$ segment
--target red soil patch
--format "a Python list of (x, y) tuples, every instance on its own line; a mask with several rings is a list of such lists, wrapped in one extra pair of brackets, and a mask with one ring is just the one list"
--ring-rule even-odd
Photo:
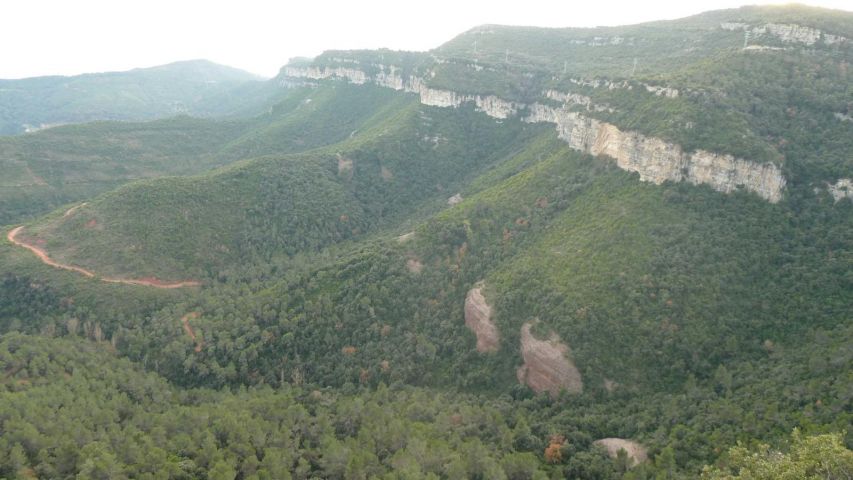
[(464, 309), (465, 325), (475, 334), (477, 341), (476, 346), (476, 350), (481, 353), (486, 352), (495, 352), (499, 350), (500, 346), (500, 334), (491, 317), (491, 307), (488, 305), (482, 292), (483, 284), (480, 283), (469, 291), (466, 297)]
[(81, 203), (81, 204), (74, 206), (70, 208), (64, 213), (63, 218), (71, 216), (76, 210), (86, 205), (88, 203), (86, 202)]
[(91, 219), (85, 224), (86, 228), (93, 228), (97, 226), (97, 222), (95, 219)]
[(195, 346), (194, 350), (196, 353), (201, 352), (203, 346), (203, 342), (198, 341), (196, 336), (189, 322), (190, 319), (194, 319), (199, 318), (200, 314), (199, 312), (190, 312), (182, 317), (181, 320), (183, 328), (187, 335), (195, 342)]
[(517, 377), (520, 383), (525, 384), (538, 393), (548, 391), (553, 398), (557, 397), (561, 390), (565, 390), (573, 394), (582, 393), (583, 385), (581, 375), (569, 357), (570, 353), (568, 346), (562, 343), (554, 332), (547, 340), (539, 340), (531, 333), (531, 328), (535, 321), (530, 321), (523, 325), (521, 331), (521, 351), (524, 363), (517, 371)]
[(20, 226), (8, 232), (7, 239), (12, 243), (32, 251), (42, 262), (52, 267), (74, 271), (89, 277), (95, 277), (94, 273), (83, 268), (60, 264), (52, 260), (43, 249), (16, 239), (16, 237), (24, 227)]
[[(8, 232), (7, 239), (12, 243), (27, 249), (34, 253), (43, 263), (52, 267), (76, 272), (88, 277), (93, 278), (97, 277), (95, 273), (84, 268), (59, 263), (50, 258), (45, 250), (39, 247), (18, 239), (17, 236), (22, 230), (24, 226), (19, 226)], [(100, 280), (109, 283), (118, 283), (132, 285), (149, 286), (159, 288), (170, 289), (194, 286), (199, 286), (200, 282), (194, 281), (164, 282), (153, 277), (137, 279), (124, 279), (109, 277), (100, 277)], [(44, 239), (36, 240), (39, 245), (44, 245)]]

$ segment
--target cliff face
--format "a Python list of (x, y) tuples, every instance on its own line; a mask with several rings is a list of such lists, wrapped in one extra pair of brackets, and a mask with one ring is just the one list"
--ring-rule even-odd
[(640, 174), (641, 180), (659, 184), (665, 181), (688, 181), (694, 184), (706, 184), (719, 191), (728, 193), (743, 187), (774, 203), (780, 201), (786, 181), (779, 168), (772, 164), (760, 164), (733, 157), (701, 150), (691, 153), (684, 152), (678, 145), (634, 132), (624, 132), (614, 125), (589, 118), (565, 108), (555, 108), (535, 103), (529, 109), (529, 115), (523, 119), (528, 122), (546, 122), (556, 124), (558, 136), (575, 149), (594, 155), (605, 155), (615, 159), (620, 168)]
[(842, 36), (825, 33), (818, 29), (810, 27), (794, 24), (780, 24), (770, 23), (754, 26), (745, 23), (729, 22), (724, 22), (719, 26), (725, 30), (735, 31), (740, 30), (748, 32), (752, 38), (760, 38), (764, 36), (769, 36), (774, 37), (786, 43), (800, 43), (811, 46), (822, 41), (825, 45), (837, 45), (846, 43), (848, 39)]
[(494, 118), (504, 119), (516, 114), (519, 106), (513, 102), (507, 101), (494, 96), (486, 96), (462, 94), (453, 91), (429, 88), (421, 78), (411, 76), (405, 79), (397, 73), (398, 69), (392, 66), (373, 65), (381, 70), (372, 78), (362, 71), (357, 69), (340, 67), (311, 67), (303, 68), (285, 67), (284, 72), (285, 76), (293, 78), (305, 78), (315, 80), (334, 78), (344, 79), (355, 84), (364, 84), (370, 82), (383, 87), (418, 94), (422, 103), (429, 106), (459, 108), (462, 104), (471, 102), (475, 104), (476, 109)]
[[(684, 152), (679, 145), (635, 132), (623, 131), (613, 125), (590, 118), (569, 109), (568, 105), (579, 105), (591, 110), (605, 110), (610, 107), (593, 105), (587, 96), (550, 91), (544, 93), (547, 98), (565, 103), (561, 108), (536, 103), (529, 105), (508, 101), (492, 95), (485, 96), (459, 93), (448, 90), (431, 88), (420, 78), (412, 76), (405, 78), (398, 73), (399, 69), (392, 66), (372, 65), (380, 71), (372, 77), (360, 70), (347, 67), (330, 67), (284, 68), (284, 75), (291, 78), (318, 80), (332, 78), (344, 79), (355, 84), (371, 83), (384, 87), (416, 94), (424, 105), (448, 108), (457, 108), (466, 103), (473, 103), (476, 109), (494, 118), (505, 119), (526, 112), (523, 120), (530, 123), (546, 122), (555, 124), (559, 136), (573, 148), (594, 155), (605, 155), (614, 159), (620, 168), (639, 173), (641, 180), (659, 184), (665, 181), (685, 181), (695, 184), (706, 184), (718, 191), (728, 193), (741, 189), (752, 192), (773, 203), (781, 200), (786, 181), (778, 167), (770, 163), (761, 164), (727, 155), (700, 150), (690, 153)], [(660, 91), (646, 88), (658, 95), (677, 96), (677, 90), (661, 87)]]

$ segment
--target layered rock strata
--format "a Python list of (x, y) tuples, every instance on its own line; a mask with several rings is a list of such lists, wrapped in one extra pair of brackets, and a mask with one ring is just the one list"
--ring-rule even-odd
[(744, 23), (734, 22), (725, 22), (720, 24), (720, 27), (725, 30), (736, 31), (740, 30), (748, 32), (752, 38), (759, 38), (766, 35), (774, 37), (786, 43), (799, 43), (811, 46), (820, 42), (827, 45), (838, 45), (846, 43), (848, 39), (842, 36), (830, 34), (823, 32), (819, 29), (795, 24), (783, 24), (769, 23), (755, 26)]
[[(291, 78), (319, 80), (333, 78), (344, 79), (355, 84), (371, 83), (388, 88), (417, 94), (424, 105), (456, 109), (466, 103), (473, 103), (476, 109), (494, 118), (504, 119), (526, 113), (522, 120), (530, 123), (543, 122), (555, 124), (559, 136), (573, 148), (594, 155), (605, 155), (615, 159), (618, 166), (626, 170), (639, 173), (641, 180), (659, 184), (665, 181), (686, 181), (696, 184), (706, 184), (721, 192), (727, 193), (740, 189), (750, 191), (773, 203), (778, 202), (782, 197), (786, 182), (779, 167), (771, 163), (757, 163), (727, 155), (705, 151), (685, 152), (679, 145), (635, 132), (623, 131), (614, 125), (587, 117), (567, 108), (572, 104), (590, 106), (588, 97), (551, 91), (545, 93), (550, 99), (564, 102), (563, 107), (553, 107), (536, 103), (529, 105), (505, 100), (493, 95), (475, 95), (428, 87), (420, 77), (409, 76), (404, 78), (395, 66), (373, 65), (380, 72), (370, 77), (363, 71), (347, 67), (285, 67), (284, 75)], [(666, 90), (660, 90), (662, 95), (671, 96)]]
[(727, 194), (742, 187), (773, 203), (780, 201), (786, 181), (777, 166), (770, 163), (760, 164), (726, 155), (700, 150), (690, 153), (684, 152), (680, 146), (654, 137), (648, 137), (636, 132), (624, 132), (614, 125), (589, 118), (565, 108), (555, 108), (540, 104), (533, 104), (528, 109), (529, 115), (522, 120), (529, 122), (547, 122), (556, 124), (558, 136), (575, 149), (594, 155), (605, 155), (615, 159), (621, 169), (639, 173), (641, 180), (659, 184), (665, 181), (687, 181), (694, 184), (706, 184), (719, 191)]

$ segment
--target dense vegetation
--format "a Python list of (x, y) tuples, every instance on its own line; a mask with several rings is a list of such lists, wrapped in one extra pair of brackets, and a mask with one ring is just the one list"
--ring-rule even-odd
[[(61, 124), (101, 120), (146, 120), (183, 113), (204, 114), (222, 114), (245, 109), (255, 102), (252, 94), (263, 96), (263, 82), (257, 77), (247, 72), (201, 60), (195, 60), (122, 72), (87, 74), (69, 77), (53, 76), (0, 81), (0, 135), (15, 134)], [(239, 108), (232, 99), (236, 96), (241, 97)]]
[[(750, 193), (721, 194), (703, 185), (644, 183), (612, 162), (573, 151), (548, 126), (488, 118), (469, 107), (444, 109), (421, 106), (413, 95), (332, 81), (286, 88), (261, 116), (231, 121), (182, 118), (139, 124), (100, 123), (54, 129), (2, 142), (19, 178), (36, 175), (62, 193), (71, 179), (112, 181), (119, 188), (81, 191), (74, 199), (88, 202), (69, 213), (66, 206), (25, 225), (23, 239), (43, 246), (54, 258), (107, 275), (200, 280), (202, 287), (168, 290), (107, 283), (41, 264), (29, 251), (3, 242), (0, 253), (0, 478), (478, 478), (517, 479), (838, 478), (851, 474), (853, 378), (853, 201), (833, 201), (824, 184), (851, 173), (851, 124), (832, 114), (849, 111), (850, 78), (832, 49), (794, 49), (758, 56), (730, 49), (738, 34), (715, 29), (720, 21), (782, 22), (794, 12), (808, 13), (803, 23), (844, 35), (851, 27), (830, 13), (792, 7), (714, 12), (690, 19), (615, 29), (609, 33), (636, 37), (635, 44), (603, 47), (571, 43), (603, 32), (492, 28), (494, 33), (479, 33), (478, 55), (496, 55), (504, 40), (527, 52), (528, 86), (507, 82), (509, 89), (561, 85), (615, 108), (589, 114), (685, 145), (780, 163), (789, 181), (783, 200), (773, 205)], [(516, 379), (522, 325), (532, 319), (539, 339), (556, 333), (583, 377), (582, 394), (537, 395)], [(590, 49), (631, 57), (633, 48), (677, 43), (690, 61), (663, 60), (628, 89), (597, 89), (566, 82), (549, 72), (541, 45), (557, 45), (552, 63), (568, 55), (578, 75), (611, 76), (609, 53), (595, 70)], [(478, 353), (462, 312), (468, 290), (481, 283), (500, 336), (498, 352)], [(433, 53), (447, 56), (432, 82), (462, 91), (497, 85), (497, 77), (469, 76), (463, 36)], [(316, 65), (347, 55), (369, 62), (397, 63), (417, 74), (433, 67), (428, 55), (365, 51), (328, 53)], [(611, 458), (594, 441), (612, 437), (635, 440), (648, 449), (648, 460), (635, 467), (624, 453)], [(677, 98), (657, 97), (640, 86), (654, 76), (687, 92)], [(10, 220), (23, 218), (4, 199), (0, 206)], [(35, 195), (36, 187), (20, 186), (21, 195)]]
[(241, 159), (260, 155), (299, 152), (341, 141), (358, 129), (369, 126), (373, 116), (396, 108), (407, 101), (396, 97), (389, 92), (378, 89), (371, 94), (345, 95), (346, 88), (317, 91), (307, 88), (280, 89), (266, 113), (249, 119), (216, 120), (195, 118), (184, 116), (142, 123), (104, 122), (58, 127), (28, 135), (0, 138), (0, 167), (5, 172), (0, 181), (0, 224), (12, 224), (72, 202), (90, 198), (133, 180), (171, 175), (197, 174)]

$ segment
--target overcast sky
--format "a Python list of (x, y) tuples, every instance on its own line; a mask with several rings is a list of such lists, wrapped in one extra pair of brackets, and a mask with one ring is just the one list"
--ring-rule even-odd
[[(480, 1), (448, 0), (397, 1), (385, 0), (354, 0), (341, 2), (322, 0), (269, 1), (245, 0), (230, 2), (215, 0), (6, 0), (0, 9), (0, 78), (18, 78), (42, 75), (122, 70), (162, 64), (180, 60), (203, 58), (271, 77), (292, 56), (316, 56), (325, 49), (386, 48), (406, 50), (427, 50), (474, 26), (487, 23), (557, 27), (587, 27), (601, 25), (619, 25), (662, 19), (671, 19), (715, 9), (736, 7), (746, 3), (779, 3), (774, 2), (739, 0), (551, 0)], [(809, 0), (809, 4), (853, 11), (853, 0)]]

